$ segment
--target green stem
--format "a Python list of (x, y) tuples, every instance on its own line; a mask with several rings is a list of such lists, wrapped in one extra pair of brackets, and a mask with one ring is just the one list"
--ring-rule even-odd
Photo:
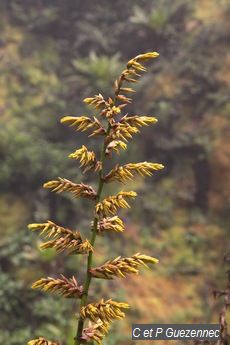
[[(83, 288), (83, 294), (81, 300), (80, 308), (81, 308), (86, 305), (87, 300), (88, 296), (89, 287), (91, 282), (92, 277), (90, 273), (90, 269), (92, 266), (93, 257), (93, 253), (92, 251), (88, 253), (87, 265), (87, 269), (86, 276)], [(102, 167), (99, 173), (99, 180), (96, 200), (95, 201), (95, 205), (100, 201), (104, 183), (103, 177), (104, 163), (105, 159), (106, 141), (104, 140), (103, 148), (101, 152), (101, 158)], [(84, 320), (80, 317), (78, 322), (77, 331), (75, 339), (75, 345), (80, 345), (82, 342), (80, 338), (82, 334), (84, 324)], [(93, 223), (92, 235), (91, 236), (90, 242), (93, 247), (94, 247), (96, 237), (97, 233), (97, 229), (98, 219), (97, 215), (95, 215)], [(109, 133), (111, 128), (111, 126), (109, 123), (105, 139)]]
[[(109, 122), (105, 137), (103, 147), (101, 152), (100, 159), (102, 166), (101, 170), (99, 172), (99, 180), (96, 200), (95, 201), (95, 206), (100, 200), (103, 188), (104, 182), (103, 178), (104, 166), (106, 146), (106, 139), (111, 129), (111, 125)], [(91, 281), (92, 276), (91, 276), (90, 272), (90, 268), (92, 267), (93, 256), (93, 252), (89, 252), (87, 262), (87, 269), (86, 276), (83, 288), (83, 294), (81, 298), (81, 302), (80, 307), (81, 308), (86, 305), (87, 301), (89, 288)], [(79, 318), (76, 335), (75, 340), (75, 345), (79, 345), (82, 343), (81, 338), (82, 333), (84, 324), (84, 320), (80, 316)], [(92, 235), (91, 236), (90, 242), (93, 247), (94, 247), (96, 237), (97, 233), (97, 229), (98, 219), (97, 215), (95, 215), (93, 223)], [(124, 79), (122, 75), (118, 83), (118, 88), (115, 94), (114, 100), (113, 101), (114, 106), (118, 98), (117, 97), (118, 95)]]

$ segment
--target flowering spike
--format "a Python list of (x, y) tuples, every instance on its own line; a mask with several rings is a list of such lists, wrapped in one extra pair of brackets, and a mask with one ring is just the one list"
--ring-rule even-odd
[(66, 237), (61, 237), (58, 239), (45, 242), (39, 246), (42, 249), (54, 248), (59, 253), (65, 250), (70, 254), (87, 254), (93, 250), (92, 246), (88, 240), (81, 241), (73, 239), (72, 238), (71, 236), (64, 236)]
[[(107, 100), (105, 100), (103, 96), (100, 94), (98, 95), (93, 96), (95, 97), (84, 99), (84, 102), (92, 106), (97, 109), (101, 110), (100, 116), (105, 117), (105, 118), (110, 119), (121, 112), (120, 108), (114, 105), (114, 103), (112, 99), (110, 98)], [(127, 97), (123, 96), (124, 97), (126, 98)]]
[(44, 188), (51, 189), (51, 191), (59, 193), (67, 191), (72, 193), (74, 197), (83, 197), (87, 198), (92, 199), (94, 200), (96, 197), (96, 193), (92, 187), (88, 185), (82, 184), (84, 183), (78, 184), (74, 183), (71, 181), (67, 179), (59, 177), (58, 180), (55, 180), (49, 181), (43, 185)]
[(110, 325), (108, 322), (102, 322), (99, 318), (96, 323), (93, 324), (93, 323), (89, 321), (89, 327), (83, 329), (82, 335), (81, 338), (84, 341), (88, 342), (93, 341), (97, 342), (98, 345), (102, 345), (102, 341), (105, 335), (108, 333)]
[[(90, 169), (98, 171), (98, 181), (97, 192), (89, 185), (75, 183), (64, 178), (60, 178), (45, 183), (44, 187), (58, 193), (66, 191), (72, 193), (74, 197), (84, 197), (95, 201), (94, 216), (92, 223), (92, 231), (91, 240), (83, 239), (80, 233), (60, 226), (50, 221), (43, 223), (30, 224), (29, 229), (38, 230), (47, 240), (40, 246), (42, 249), (53, 248), (58, 252), (66, 251), (70, 254), (87, 254), (87, 272), (84, 281), (84, 287), (79, 286), (75, 278), (67, 278), (63, 276), (57, 279), (49, 277), (38, 280), (33, 284), (33, 288), (38, 288), (42, 290), (60, 294), (66, 297), (73, 297), (81, 299), (80, 314), (78, 318), (78, 326), (74, 341), (75, 345), (79, 345), (86, 342), (90, 343), (97, 342), (98, 345), (102, 345), (102, 340), (107, 333), (111, 322), (116, 319), (122, 319), (125, 315), (123, 311), (130, 306), (126, 303), (115, 302), (111, 299), (104, 301), (103, 299), (96, 303), (87, 304), (89, 289), (92, 277), (107, 279), (112, 279), (116, 277), (125, 277), (131, 273), (138, 274), (140, 267), (159, 262), (155, 258), (137, 253), (131, 257), (125, 258), (118, 257), (113, 260), (108, 261), (100, 267), (92, 267), (96, 235), (110, 231), (119, 232), (124, 232), (124, 223), (116, 214), (119, 208), (130, 208), (129, 201), (137, 196), (136, 192), (131, 191), (127, 192), (121, 191), (116, 195), (109, 196), (101, 201), (104, 183), (117, 180), (123, 182), (133, 178), (135, 174), (150, 176), (152, 172), (163, 168), (162, 164), (145, 162), (137, 163), (129, 163), (123, 166), (117, 165), (105, 176), (105, 161), (107, 157), (111, 157), (113, 151), (117, 153), (128, 148), (126, 143), (135, 134), (139, 133), (142, 126), (147, 126), (152, 123), (156, 123), (157, 119), (153, 117), (120, 115), (122, 110), (133, 100), (128, 96), (136, 91), (132, 88), (126, 87), (125, 83), (136, 83), (146, 69), (143, 64), (146, 60), (156, 58), (159, 54), (155, 52), (143, 53), (128, 61), (127, 65), (114, 84), (115, 91), (113, 96), (106, 99), (100, 94), (84, 99), (85, 103), (95, 108), (103, 120), (102, 122), (96, 117), (81, 116), (77, 117), (71, 116), (66, 116), (61, 119), (61, 123), (67, 124), (77, 131), (89, 131), (88, 137), (99, 136), (104, 136), (101, 151), (100, 161), (96, 160), (95, 153), (89, 150), (84, 145), (69, 155), (69, 158), (78, 160), (86, 173)], [(30, 341), (27, 345), (61, 345), (56, 342), (52, 342), (40, 337)], [(90, 321), (88, 327), (84, 328), (84, 322), (87, 317)], [(104, 128), (104, 123), (108, 124)]]
[(120, 114), (121, 110), (119, 107), (115, 106), (112, 105), (108, 103), (107, 107), (103, 109), (102, 113), (101, 111), (101, 116), (104, 117), (106, 117), (110, 122), (110, 119), (113, 123), (112, 118), (115, 116), (119, 114)]
[(124, 115), (120, 121), (121, 124), (125, 124), (134, 127), (149, 126), (147, 125), (151, 123), (153, 124), (157, 122), (158, 120), (154, 117), (144, 116), (140, 116), (134, 115), (136, 116), (131, 116), (125, 115), (125, 117)]
[(98, 318), (102, 321), (105, 322), (110, 322), (114, 320), (115, 319), (122, 319), (126, 316), (122, 310), (122, 309), (126, 309), (130, 306), (126, 303), (117, 302), (110, 299), (106, 301), (105, 302), (102, 298), (99, 302), (95, 303), (88, 304), (87, 306), (81, 308), (80, 313), (80, 314), (83, 319), (88, 318), (93, 322), (97, 322)]
[(84, 131), (92, 127), (93, 125), (93, 121), (89, 117), (83, 116), (78, 117), (70, 116), (66, 116), (61, 119), (61, 123), (65, 123), (73, 127), (77, 127), (75, 129), (77, 130)]
[(120, 91), (129, 92), (133, 92), (135, 91), (131, 88), (126, 88), (122, 87), (122, 85), (124, 81), (132, 83), (136, 83), (138, 81), (136, 78), (141, 76), (140, 72), (146, 72), (146, 67), (144, 67), (141, 63), (141, 62), (158, 57), (160, 55), (156, 52), (148, 52), (150, 53), (140, 54), (138, 55), (132, 59), (128, 61), (127, 66), (127, 68), (121, 73), (120, 77), (116, 80), (114, 85), (115, 89), (116, 100), (120, 101), (126, 104), (131, 102), (131, 99), (123, 95), (120, 95)]
[(28, 225), (28, 228), (33, 231), (39, 230), (41, 235), (45, 234), (47, 238), (52, 236), (52, 237), (56, 238), (61, 235), (66, 235), (73, 234), (73, 231), (67, 228), (62, 227), (49, 220), (45, 223), (33, 223)]
[(72, 159), (78, 159), (80, 162), (80, 167), (85, 167), (83, 173), (89, 170), (93, 169), (96, 171), (102, 170), (101, 169), (101, 162), (97, 161), (95, 155), (96, 154), (92, 151), (89, 151), (86, 146), (82, 145), (82, 147), (81, 148), (76, 150), (75, 152), (70, 154), (68, 157)]
[(47, 340), (45, 338), (39, 337), (39, 338), (32, 340), (31, 340), (26, 344), (29, 345), (60, 345), (60, 343)]
[(95, 95), (94, 97), (86, 98), (82, 101), (85, 103), (92, 106), (97, 109), (104, 108), (107, 104), (104, 98), (101, 94), (97, 94), (99, 95)]
[(133, 199), (137, 196), (137, 193), (133, 191), (127, 192), (120, 191), (117, 195), (114, 196), (110, 196), (106, 198), (101, 202), (97, 203), (96, 207), (95, 209), (97, 214), (100, 216), (114, 215), (117, 211), (118, 208), (130, 208), (130, 206), (126, 200), (124, 198)]
[(114, 151), (119, 154), (119, 148), (124, 149), (122, 150), (126, 150), (127, 146), (127, 144), (120, 140), (114, 140), (110, 142), (107, 146), (105, 152), (106, 155), (110, 155), (112, 151)]
[(95, 153), (93, 151), (89, 151), (86, 146), (82, 145), (82, 147), (69, 155), (69, 158), (75, 159), (79, 159), (81, 164), (80, 167), (90, 164), (95, 161)]
[(119, 166), (119, 165), (115, 166), (104, 178), (105, 183), (106, 182), (110, 182), (117, 181), (124, 183), (134, 178), (134, 174), (138, 174), (142, 176), (151, 176), (153, 171), (159, 170), (164, 168), (165, 167), (161, 164), (157, 163), (141, 162), (142, 163), (130, 163), (123, 166)]
[(98, 233), (101, 233), (109, 231), (119, 232), (123, 232), (124, 230), (124, 224), (122, 220), (117, 216), (112, 216), (114, 217), (109, 217), (101, 219), (98, 223), (97, 228)]
[(109, 135), (107, 140), (111, 141), (115, 139), (121, 139), (127, 142), (128, 140), (126, 139), (131, 139), (133, 134), (135, 134), (140, 132), (139, 129), (133, 126), (131, 126), (127, 124), (118, 122), (113, 124), (112, 127), (110, 135)]
[(68, 279), (62, 275), (60, 276), (62, 277), (57, 279), (49, 277), (47, 278), (42, 278), (39, 280), (33, 283), (32, 288), (35, 289), (40, 289), (46, 292), (56, 293), (61, 295), (67, 298), (75, 298), (73, 297), (81, 298), (81, 297), (83, 293), (83, 286), (79, 285), (77, 281), (73, 275), (73, 277)]
[(44, 223), (37, 223), (29, 224), (28, 226), (30, 230), (34, 231), (39, 230), (41, 235), (44, 235), (49, 238), (52, 237), (53, 239), (43, 243), (40, 246), (41, 249), (54, 248), (58, 253), (62, 252), (66, 250), (70, 254), (86, 254), (94, 249), (92, 247), (88, 240), (83, 240), (79, 231), (74, 232), (67, 228), (62, 227), (50, 221)]
[(132, 59), (128, 61), (127, 65), (128, 69), (130, 67), (132, 67), (136, 65), (138, 66), (139, 61), (145, 61), (150, 59), (157, 58), (159, 55), (159, 53), (155, 52), (147, 52), (149, 53), (141, 54), (138, 55)]
[(91, 135), (101, 135), (105, 134), (105, 130), (99, 120), (94, 117), (93, 120), (91, 118), (84, 116), (77, 117), (71, 116), (66, 116), (61, 119), (61, 123), (65, 123), (72, 127), (74, 127), (76, 131), (81, 131), (83, 132), (92, 128), (93, 132)]
[(127, 274), (138, 274), (139, 272), (138, 268), (142, 265), (148, 268), (148, 263), (149, 263), (153, 264), (158, 263), (158, 259), (145, 255), (141, 255), (140, 253), (136, 253), (136, 254), (129, 258), (124, 258), (118, 257), (113, 260), (109, 260), (104, 264), (102, 266), (90, 269), (90, 272), (93, 277), (105, 279), (113, 279), (114, 277), (125, 278)]

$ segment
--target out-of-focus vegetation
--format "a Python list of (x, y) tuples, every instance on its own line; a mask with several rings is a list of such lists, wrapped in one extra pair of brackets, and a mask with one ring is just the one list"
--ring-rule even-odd
[[(133, 214), (123, 213), (128, 225), (122, 240), (116, 235), (98, 240), (98, 263), (103, 263), (104, 258), (133, 253), (143, 249), (161, 260), (153, 273), (145, 273), (145, 277), (132, 277), (121, 281), (123, 288), (119, 288), (120, 298), (127, 297), (133, 307), (124, 326), (117, 324), (111, 336), (105, 341), (105, 345), (129, 344), (131, 322), (203, 322), (216, 321), (218, 317), (212, 302), (211, 289), (220, 285), (225, 273), (220, 271), (222, 256), (229, 246), (229, 199), (230, 191), (229, 168), (230, 56), (229, 23), (230, 7), (228, 0), (162, 1), (134, 0), (118, 1), (60, 1), (2, 0), (0, 4), (0, 85), (0, 280), (0, 343), (11, 345), (24, 344), (30, 338), (41, 335), (62, 340), (64, 345), (70, 345), (76, 322), (74, 315), (76, 308), (70, 303), (31, 291), (30, 284), (43, 275), (54, 275), (63, 271), (65, 261), (66, 275), (75, 274), (81, 280), (82, 258), (56, 257), (53, 252), (41, 253), (36, 248), (36, 239), (26, 228), (27, 222), (49, 220), (88, 231), (90, 211), (87, 202), (73, 199), (66, 195), (58, 197), (41, 189), (43, 181), (59, 176), (77, 180), (82, 179), (76, 165), (68, 160), (67, 154), (83, 144), (83, 137), (58, 124), (61, 116), (71, 114), (80, 115), (85, 113), (81, 100), (100, 91), (107, 95), (114, 79), (121, 70), (125, 61), (141, 52), (156, 50), (162, 55), (150, 68), (153, 73), (148, 73), (139, 85), (138, 95), (128, 110), (130, 114), (151, 114), (160, 119), (156, 127), (145, 129), (144, 139), (136, 136), (129, 148), (129, 161), (149, 160), (163, 162), (166, 167), (163, 173), (150, 180), (139, 179), (129, 185), (139, 193)], [(103, 291), (105, 297), (115, 291), (116, 283), (96, 283)], [(114, 191), (116, 184), (109, 187)], [(127, 156), (121, 156), (124, 162)]]

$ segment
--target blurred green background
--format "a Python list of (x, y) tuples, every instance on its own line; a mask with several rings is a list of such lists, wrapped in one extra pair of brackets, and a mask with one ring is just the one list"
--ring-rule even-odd
[[(98, 152), (98, 142), (59, 124), (63, 115), (81, 115), (87, 113), (81, 99), (100, 92), (108, 96), (112, 91), (112, 84), (128, 60), (138, 54), (150, 51), (159, 51), (160, 57), (152, 62), (137, 88), (133, 103), (128, 109), (130, 114), (157, 116), (159, 121), (157, 125), (146, 128), (130, 142), (129, 149), (119, 157), (122, 163), (148, 160), (162, 163), (167, 167), (150, 179), (137, 179), (126, 187), (136, 190), (139, 195), (129, 212), (122, 212), (121, 217), (127, 222), (124, 235), (112, 235), (97, 239), (96, 264), (102, 264), (106, 259), (121, 255), (130, 256), (138, 251), (158, 257), (161, 262), (150, 272), (143, 272), (140, 276), (112, 282), (93, 281), (91, 292), (92, 300), (109, 297), (128, 301), (132, 307), (124, 321), (115, 323), (105, 345), (130, 344), (131, 324), (135, 322), (152, 323), (160, 322), (169, 323), (209, 322), (218, 320), (218, 305), (214, 304), (211, 293), (212, 289), (224, 285), (223, 255), (229, 247), (229, 203), (230, 181), (228, 172), (230, 164), (229, 125), (230, 102), (229, 98), (230, 80), (230, 2), (222, 0), (152, 0), (100, 1), (60, 0), (0, 0), (0, 162), (0, 343), (10, 345), (26, 344), (29, 339), (40, 336), (62, 341), (62, 345), (71, 345), (76, 326), (77, 303), (30, 290), (31, 283), (42, 276), (75, 275), (82, 282), (84, 271), (85, 257), (56, 256), (52, 251), (40, 252), (38, 237), (27, 230), (27, 223), (52, 220), (58, 224), (79, 229), (87, 236), (93, 212), (86, 201), (72, 199), (69, 195), (57, 196), (41, 188), (45, 181), (61, 176), (77, 181), (92, 182), (94, 175), (82, 176), (77, 164), (66, 157), (83, 143)], [(119, 186), (112, 183), (107, 191), (116, 192)]]

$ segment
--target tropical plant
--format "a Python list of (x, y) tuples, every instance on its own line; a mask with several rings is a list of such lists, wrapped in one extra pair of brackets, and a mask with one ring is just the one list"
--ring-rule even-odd
[[(126, 95), (135, 92), (131, 87), (126, 87), (126, 83), (136, 83), (141, 75), (146, 69), (142, 63), (150, 59), (156, 58), (159, 54), (154, 51), (137, 56), (129, 61), (114, 85), (114, 97), (106, 99), (100, 94), (84, 99), (85, 103), (95, 109), (99, 115), (90, 117), (83, 115), (78, 117), (66, 116), (61, 119), (62, 123), (70, 125), (75, 131), (90, 131), (89, 137), (103, 137), (103, 141), (100, 158), (98, 159), (95, 152), (90, 150), (84, 145), (69, 155), (70, 158), (79, 161), (84, 173), (90, 171), (95, 171), (98, 175), (98, 186), (96, 191), (90, 184), (76, 183), (61, 177), (45, 183), (43, 187), (57, 193), (68, 192), (74, 196), (88, 199), (94, 202), (94, 216), (91, 226), (91, 239), (85, 239), (79, 231), (74, 231), (56, 224), (49, 220), (44, 223), (34, 223), (29, 225), (29, 229), (40, 232), (46, 240), (41, 245), (41, 249), (53, 248), (59, 253), (65, 251), (69, 254), (82, 254), (87, 256), (87, 265), (84, 284), (80, 284), (75, 277), (68, 278), (63, 275), (59, 278), (48, 277), (40, 279), (31, 286), (35, 289), (40, 289), (47, 292), (56, 293), (68, 298), (76, 298), (80, 300), (80, 308), (77, 329), (73, 344), (78, 345), (86, 342), (91, 343), (96, 342), (101, 345), (104, 337), (108, 332), (112, 322), (117, 319), (123, 319), (125, 315), (124, 311), (130, 307), (126, 302), (119, 302), (112, 299), (105, 300), (101, 299), (95, 302), (88, 302), (92, 278), (111, 279), (116, 277), (123, 278), (130, 274), (138, 274), (141, 266), (146, 266), (159, 262), (156, 258), (138, 253), (126, 258), (118, 257), (105, 263), (98, 267), (94, 267), (93, 260), (96, 236), (110, 231), (120, 233), (124, 231), (124, 222), (116, 215), (119, 208), (130, 208), (129, 201), (137, 196), (137, 192), (120, 190), (116, 195), (112, 195), (102, 198), (102, 192), (105, 185), (111, 182), (116, 181), (123, 183), (133, 179), (135, 175), (150, 176), (153, 172), (163, 168), (162, 164), (149, 162), (129, 163), (122, 166), (118, 164), (108, 172), (106, 172), (106, 159), (111, 158), (113, 154), (126, 149), (128, 140), (135, 134), (139, 132), (140, 127), (156, 123), (157, 119), (153, 117), (133, 115), (121, 115), (122, 110), (133, 100)], [(30, 341), (27, 345), (59, 345), (59, 342), (49, 341), (41, 337)], [(88, 326), (84, 328), (85, 319), (89, 320)]]

